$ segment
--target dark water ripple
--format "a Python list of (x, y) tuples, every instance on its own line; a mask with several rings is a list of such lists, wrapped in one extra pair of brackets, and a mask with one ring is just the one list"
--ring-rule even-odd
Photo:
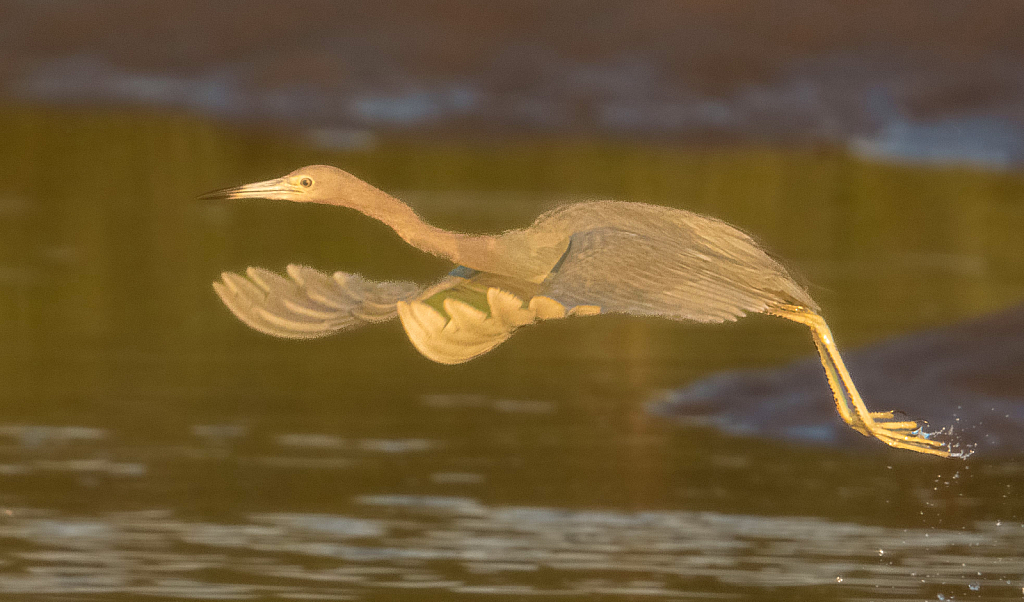
[(924, 595), (937, 588), (950, 592), (984, 592), (988, 599), (1019, 597), (1024, 586), (1024, 523), (980, 522), (968, 530), (897, 529), (805, 517), (766, 517), (678, 511), (574, 511), (546, 507), (490, 506), (471, 498), (403, 495), (367, 495), (354, 499), (354, 514), (256, 513), (237, 524), (190, 521), (169, 510), (106, 513), (96, 516), (73, 516), (40, 509), (12, 508), (5, 510), (0, 532), (3, 545), (0, 594), (141, 595), (171, 598), (246, 599), (265, 597), (316, 599), (357, 599), (388, 592), (553, 596), (627, 596), (631, 598), (680, 598), (689, 590), (731, 597), (766, 588), (804, 588), (842, 583), (847, 594), (870, 591), (885, 598)]

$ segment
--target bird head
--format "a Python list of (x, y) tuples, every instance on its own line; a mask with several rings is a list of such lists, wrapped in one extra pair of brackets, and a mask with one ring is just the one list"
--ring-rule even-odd
[(358, 208), (360, 199), (365, 195), (366, 189), (372, 187), (354, 176), (340, 169), (325, 165), (310, 165), (298, 169), (282, 177), (240, 186), (211, 191), (199, 197), (200, 200), (247, 199), (266, 199), (321, 203)]

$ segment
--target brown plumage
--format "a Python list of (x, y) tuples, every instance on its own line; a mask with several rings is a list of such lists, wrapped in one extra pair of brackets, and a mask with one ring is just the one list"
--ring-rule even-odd
[(453, 261), (458, 267), (433, 286), (404, 282), (376, 283), (342, 271), (329, 275), (304, 266), (288, 266), (289, 279), (260, 268), (248, 268), (247, 277), (227, 272), (213, 287), (230, 310), (246, 324), (266, 334), (289, 338), (313, 338), (398, 316), (415, 347), (431, 360), (451, 364), (465, 362), (494, 348), (521, 327), (541, 320), (600, 313), (619, 313), (703, 322), (732, 321), (750, 313), (768, 313), (810, 326), (840, 416), (854, 429), (896, 447), (942, 456), (951, 455), (948, 445), (931, 439), (916, 422), (896, 418), (892, 412), (869, 412), (858, 395), (817, 306), (806, 290), (747, 234), (719, 220), (674, 208), (621, 201), (598, 201), (569, 204), (540, 215), (530, 227), (493, 235), (474, 235), (446, 231), (427, 224), (409, 206), (348, 173), (330, 166), (307, 166), (278, 179), (208, 193), (204, 199), (267, 198), (351, 207), (388, 225), (413, 247)]

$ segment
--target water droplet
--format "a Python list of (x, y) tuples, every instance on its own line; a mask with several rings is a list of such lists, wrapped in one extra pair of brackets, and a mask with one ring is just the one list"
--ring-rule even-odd
[(838, 583), (842, 583), (843, 581), (844, 580), (842, 576), (837, 576), (836, 578), (836, 582)]
[(981, 587), (980, 583), (976, 582), (971, 582), (968, 586), (971, 591), (978, 591), (982, 588)]
[(884, 555), (884, 551), (883, 549), (879, 549), (878, 552), (879, 556), (880, 556)]

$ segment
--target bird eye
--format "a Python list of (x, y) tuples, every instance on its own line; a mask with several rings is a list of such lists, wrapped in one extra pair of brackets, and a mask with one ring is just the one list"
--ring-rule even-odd
[(313, 181), (312, 179), (308, 177), (303, 177), (299, 182), (299, 183), (302, 187), (309, 188), (313, 185)]

